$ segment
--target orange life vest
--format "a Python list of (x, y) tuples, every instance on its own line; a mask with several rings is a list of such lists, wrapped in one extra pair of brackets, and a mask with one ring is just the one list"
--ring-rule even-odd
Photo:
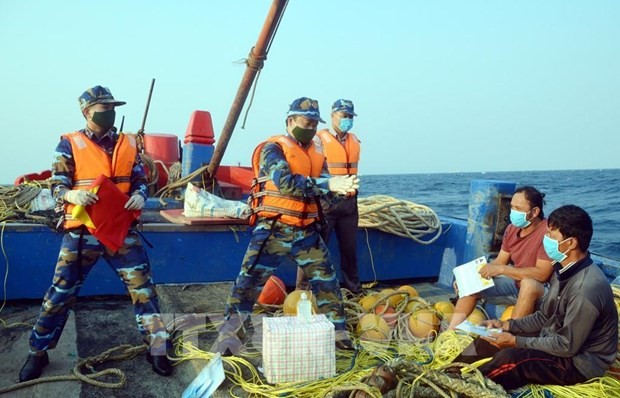
[(318, 217), (318, 210), (315, 198), (285, 195), (281, 194), (269, 176), (260, 176), (260, 155), (264, 145), (270, 142), (278, 144), (282, 149), (286, 160), (292, 173), (302, 175), (306, 177), (320, 177), (325, 158), (320, 148), (314, 141), (307, 149), (300, 147), (294, 140), (286, 136), (282, 135), (271, 137), (257, 146), (252, 157), (252, 165), (255, 177), (253, 181), (251, 196), (251, 206), (253, 210), (251, 224), (255, 223), (257, 217), (273, 218), (278, 216), (278, 221), (295, 226), (306, 226), (315, 222)]
[[(71, 144), (75, 167), (73, 190), (87, 190), (101, 174), (111, 179), (121, 192), (128, 194), (130, 189), (130, 179), (133, 167), (137, 155), (136, 138), (132, 135), (120, 133), (111, 159), (103, 149), (81, 132), (74, 132), (63, 135)], [(65, 228), (69, 229), (81, 226), (82, 222), (72, 217), (73, 204), (65, 203)]]
[(318, 131), (317, 136), (321, 139), (327, 161), (328, 170), (331, 175), (354, 175), (358, 173), (358, 166), (361, 151), (360, 142), (356, 136), (352, 133), (347, 133), (344, 146), (337, 137), (334, 136), (326, 129)]

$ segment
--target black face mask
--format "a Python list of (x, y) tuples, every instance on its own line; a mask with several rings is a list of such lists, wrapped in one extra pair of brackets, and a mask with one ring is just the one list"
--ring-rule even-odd
[(92, 116), (92, 120), (95, 124), (104, 129), (108, 130), (114, 126), (115, 118), (115, 109), (111, 109), (101, 112), (94, 112)]
[(292, 130), (291, 132), (294, 137), (302, 144), (306, 145), (310, 143), (316, 134), (316, 128), (314, 129), (305, 129), (298, 127), (300, 126), (295, 126)]

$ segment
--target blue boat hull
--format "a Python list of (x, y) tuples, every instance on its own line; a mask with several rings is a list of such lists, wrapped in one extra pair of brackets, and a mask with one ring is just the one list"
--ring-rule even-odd
[[(498, 245), (509, 209), (509, 198), (514, 190), (514, 183), (480, 180), (472, 184), (468, 220), (441, 218), (442, 234), (430, 244), (424, 244), (374, 229), (359, 228), (358, 233), (358, 264), (360, 277), (363, 282), (405, 280), (434, 280), (445, 286), (452, 285), (454, 267), (482, 255), (488, 255), (499, 250)], [(147, 246), (155, 282), (159, 284), (186, 284), (231, 281), (236, 278), (251, 235), (251, 227), (232, 223), (228, 225), (190, 225), (156, 222), (159, 208), (146, 207), (150, 209), (143, 215), (143, 220), (154, 220), (143, 224), (142, 231), (145, 239), (152, 247)], [(41, 298), (51, 282), (62, 235), (43, 225), (23, 224), (5, 224), (2, 233), (2, 247), (6, 262), (4, 283), (0, 286), (0, 294), (7, 299)], [(81, 291), (81, 295), (125, 294), (124, 286), (103, 260), (99, 260), (88, 277)], [(604, 270), (610, 281), (615, 279), (620, 283), (620, 261), (594, 255), (595, 262)], [(296, 264), (292, 261), (282, 266), (275, 272), (287, 286), (295, 286)], [(331, 239), (329, 247), (333, 263), (338, 265), (339, 259), (336, 239)], [(180, 202), (170, 202), (165, 208), (180, 207)], [(159, 207), (159, 200), (150, 203)]]
[[(156, 283), (175, 283), (182, 284), (230, 281), (236, 278), (251, 235), (251, 227), (237, 225), (193, 226), (159, 223), (150, 223), (143, 226), (144, 237), (153, 247), (146, 246)], [(411, 240), (372, 229), (359, 229), (358, 237), (359, 270), (362, 281), (385, 281), (403, 279), (438, 279), (442, 267), (451, 267), (463, 261), (466, 227), (466, 221), (446, 218), (442, 221), (444, 232), (439, 239), (429, 245), (422, 245)], [(0, 293), (8, 299), (41, 298), (51, 282), (62, 235), (42, 225), (20, 224), (8, 224), (3, 232), (3, 245), (7, 261), (6, 282), (0, 288)], [(80, 295), (124, 294), (124, 285), (101, 258), (89, 275)], [(295, 284), (296, 264), (290, 263), (279, 268), (276, 273), (289, 287)], [(336, 240), (332, 239), (329, 244), (333, 262), (338, 265), (339, 259)]]

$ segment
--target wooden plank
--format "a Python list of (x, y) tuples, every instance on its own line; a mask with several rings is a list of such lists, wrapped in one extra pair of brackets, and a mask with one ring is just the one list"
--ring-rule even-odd
[(206, 217), (202, 218), (194, 217), (185, 217), (182, 213), (184, 209), (173, 209), (169, 210), (160, 210), (160, 214), (167, 220), (173, 223), (189, 225), (248, 225), (248, 220), (244, 219), (226, 218), (216, 218)]

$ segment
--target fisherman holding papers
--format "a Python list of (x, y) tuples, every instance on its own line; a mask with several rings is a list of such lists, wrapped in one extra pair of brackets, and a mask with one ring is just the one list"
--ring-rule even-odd
[(602, 270), (592, 262), (588, 250), (593, 231), (591, 217), (582, 209), (573, 205), (565, 205), (553, 211), (548, 220), (549, 229), (544, 237), (544, 249), (554, 264), (548, 294), (543, 298), (541, 308), (534, 313), (518, 319), (484, 321), (482, 326), (500, 328), (503, 332), (491, 334), (490, 338), (477, 338), (454, 361), (472, 363), (483, 358), (493, 357), (478, 368), (482, 374), (509, 390), (515, 389), (528, 384), (546, 384), (569, 385), (585, 382), (596, 377), (602, 377), (615, 360), (618, 346), (618, 316), (610, 284)]
[[(542, 242), (547, 226), (543, 211), (543, 201), (544, 195), (534, 188), (529, 186), (525, 186), (517, 189), (511, 200), (510, 224), (505, 231), (500, 252), (494, 261), (481, 267), (478, 272), (482, 278), (492, 279), (494, 285), (476, 293), (460, 294), (456, 304), (454, 314), (448, 328), (452, 331), (469, 316), (474, 309), (479, 298), (487, 298), (502, 299), (500, 304), (509, 305), (515, 305), (512, 317), (516, 319), (531, 313), (540, 303), (545, 291), (544, 285), (552, 273), (551, 261), (543, 249)], [(459, 291), (462, 286), (455, 284), (455, 290)]]

